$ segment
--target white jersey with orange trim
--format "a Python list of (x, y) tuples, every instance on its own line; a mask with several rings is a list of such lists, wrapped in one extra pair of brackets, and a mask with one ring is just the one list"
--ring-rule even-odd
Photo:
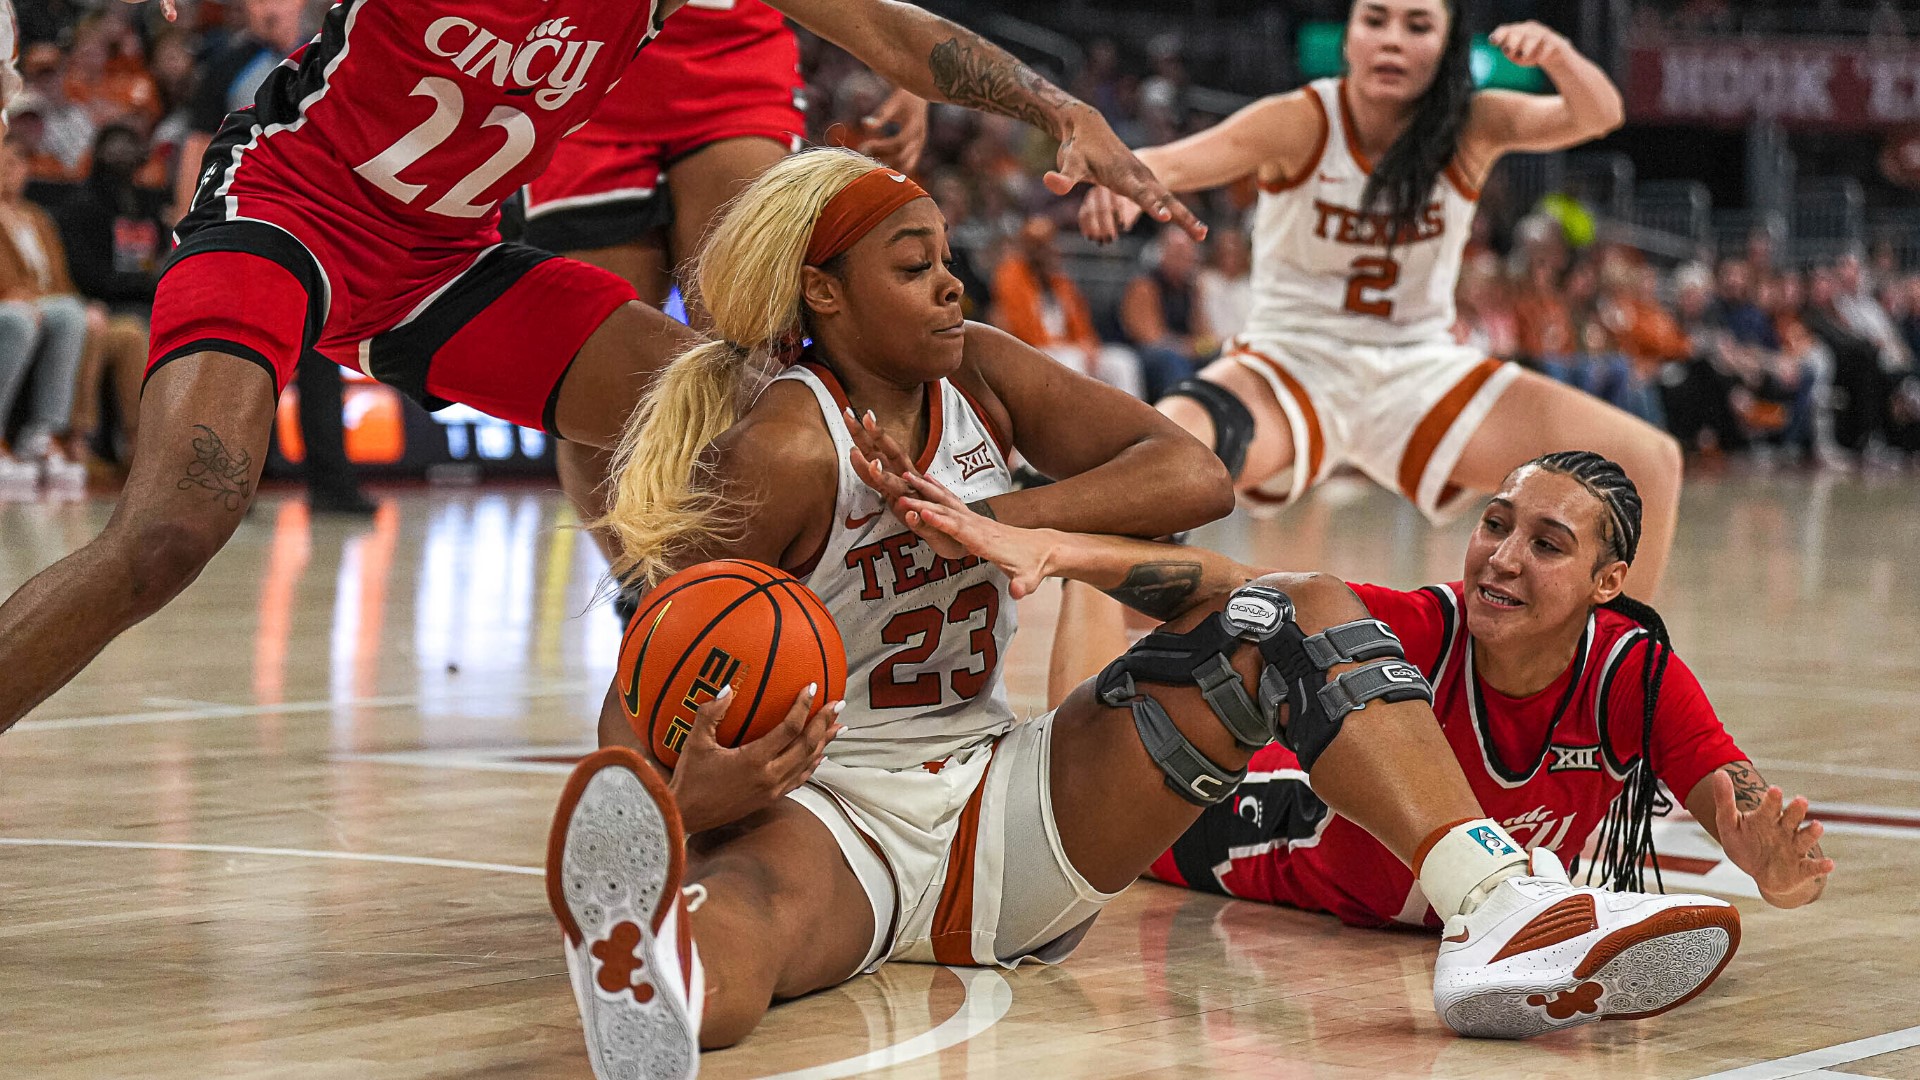
[(1387, 215), (1360, 210), (1372, 164), (1356, 144), (1343, 79), (1322, 79), (1309, 84), (1304, 93), (1321, 114), (1320, 148), (1289, 182), (1262, 185), (1253, 220), (1252, 307), (1246, 333), (1251, 336), (1306, 334), (1356, 344), (1390, 346), (1449, 340), (1455, 317), (1454, 293), (1478, 195), (1456, 167), (1449, 166), (1415, 227), (1389, 246)]
[[(898, 769), (939, 761), (957, 749), (1007, 731), (1014, 721), (1002, 678), (1002, 661), (1017, 622), (1005, 574), (976, 558), (944, 560), (888, 510), (881, 498), (855, 473), (848, 457), (852, 444), (842, 412), (847, 397), (830, 370), (814, 363), (791, 367), (775, 381), (799, 381), (814, 393), (833, 439), (840, 469), (833, 527), (816, 562), (802, 578), (832, 613), (847, 649), (848, 685), (842, 722), (848, 729), (831, 744), (830, 757), (844, 764)], [(927, 392), (929, 437), (917, 467), (967, 502), (985, 499), (1014, 490), (1004, 447), (964, 393), (948, 380), (939, 380)]]

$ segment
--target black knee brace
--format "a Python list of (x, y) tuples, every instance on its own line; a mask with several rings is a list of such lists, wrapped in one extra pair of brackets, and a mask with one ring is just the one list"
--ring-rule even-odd
[(1180, 396), (1194, 400), (1208, 413), (1214, 428), (1214, 449), (1233, 479), (1238, 479), (1244, 467), (1249, 446), (1254, 434), (1255, 420), (1244, 403), (1232, 392), (1216, 384), (1197, 378), (1187, 378), (1169, 389), (1161, 398)]
[[(1254, 750), (1278, 739), (1296, 754), (1307, 772), (1339, 732), (1346, 716), (1373, 701), (1433, 700), (1431, 689), (1419, 670), (1406, 660), (1401, 643), (1385, 624), (1372, 618), (1341, 624), (1309, 637), (1295, 622), (1293, 602), (1282, 591), (1251, 584), (1233, 592), (1223, 610), (1186, 633), (1157, 632), (1146, 637), (1101, 672), (1095, 690), (1105, 705), (1130, 707), (1141, 740), (1175, 792), (1196, 805), (1211, 805), (1226, 797), (1246, 772), (1222, 769), (1191, 744), (1157, 700), (1140, 691), (1138, 684), (1197, 685), (1217, 719), (1243, 749)], [(1248, 695), (1228, 657), (1242, 642), (1256, 646), (1264, 662), (1255, 697)], [(1351, 661), (1363, 664), (1329, 679), (1328, 669)], [(1288, 705), (1288, 721), (1281, 725), (1279, 707)]]

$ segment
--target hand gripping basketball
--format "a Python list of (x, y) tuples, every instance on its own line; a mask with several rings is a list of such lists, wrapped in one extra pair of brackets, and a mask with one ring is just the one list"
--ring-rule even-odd
[(804, 689), (777, 726), (762, 736), (737, 748), (722, 747), (715, 736), (735, 696), (732, 686), (701, 706), (684, 744), (670, 782), (686, 830), (690, 834), (732, 823), (769, 806), (808, 780), (823, 761), (828, 743), (845, 728), (836, 722), (846, 704), (840, 700), (818, 710), (813, 708), (818, 689), (811, 685)]

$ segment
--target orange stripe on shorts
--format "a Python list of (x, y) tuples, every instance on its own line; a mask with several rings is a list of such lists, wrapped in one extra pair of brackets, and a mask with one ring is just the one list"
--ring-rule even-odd
[(979, 825), (988, 778), (984, 772), (960, 816), (949, 852), (947, 874), (932, 920), (930, 939), (935, 958), (939, 963), (951, 965), (976, 965), (972, 950), (975, 866), (978, 842)]
[(1483, 386), (1501, 367), (1502, 361), (1488, 357), (1464, 377), (1426, 414), (1415, 428), (1403, 453), (1398, 476), (1401, 491), (1410, 500), (1418, 504), (1418, 490), (1434, 452), (1461, 413)]

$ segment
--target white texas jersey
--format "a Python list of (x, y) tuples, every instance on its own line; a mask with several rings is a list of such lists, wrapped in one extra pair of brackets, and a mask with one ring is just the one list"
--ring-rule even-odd
[(1255, 337), (1305, 333), (1353, 344), (1389, 346), (1448, 340), (1455, 320), (1455, 288), (1478, 197), (1456, 166), (1448, 166), (1416, 228), (1388, 250), (1386, 215), (1359, 211), (1371, 164), (1352, 140), (1352, 117), (1345, 103), (1343, 79), (1322, 79), (1309, 84), (1305, 92), (1321, 113), (1321, 147), (1289, 183), (1262, 186), (1255, 211), (1253, 231), (1252, 309), (1246, 334)]
[[(800, 381), (814, 393), (835, 444), (840, 469), (833, 527), (816, 564), (800, 578), (819, 596), (835, 620), (846, 647), (848, 679), (842, 734), (829, 746), (829, 757), (840, 764), (900, 769), (942, 760), (959, 748), (1011, 729), (1014, 720), (1002, 678), (1002, 662), (1017, 622), (1007, 578), (997, 567), (974, 558), (943, 560), (885, 507), (881, 498), (853, 470), (848, 457), (852, 443), (841, 412), (848, 400), (836, 377), (824, 366), (808, 363), (789, 367), (776, 381)], [(1014, 490), (1004, 448), (968, 396), (944, 378), (928, 388), (929, 442), (916, 467), (967, 502), (977, 501)]]

